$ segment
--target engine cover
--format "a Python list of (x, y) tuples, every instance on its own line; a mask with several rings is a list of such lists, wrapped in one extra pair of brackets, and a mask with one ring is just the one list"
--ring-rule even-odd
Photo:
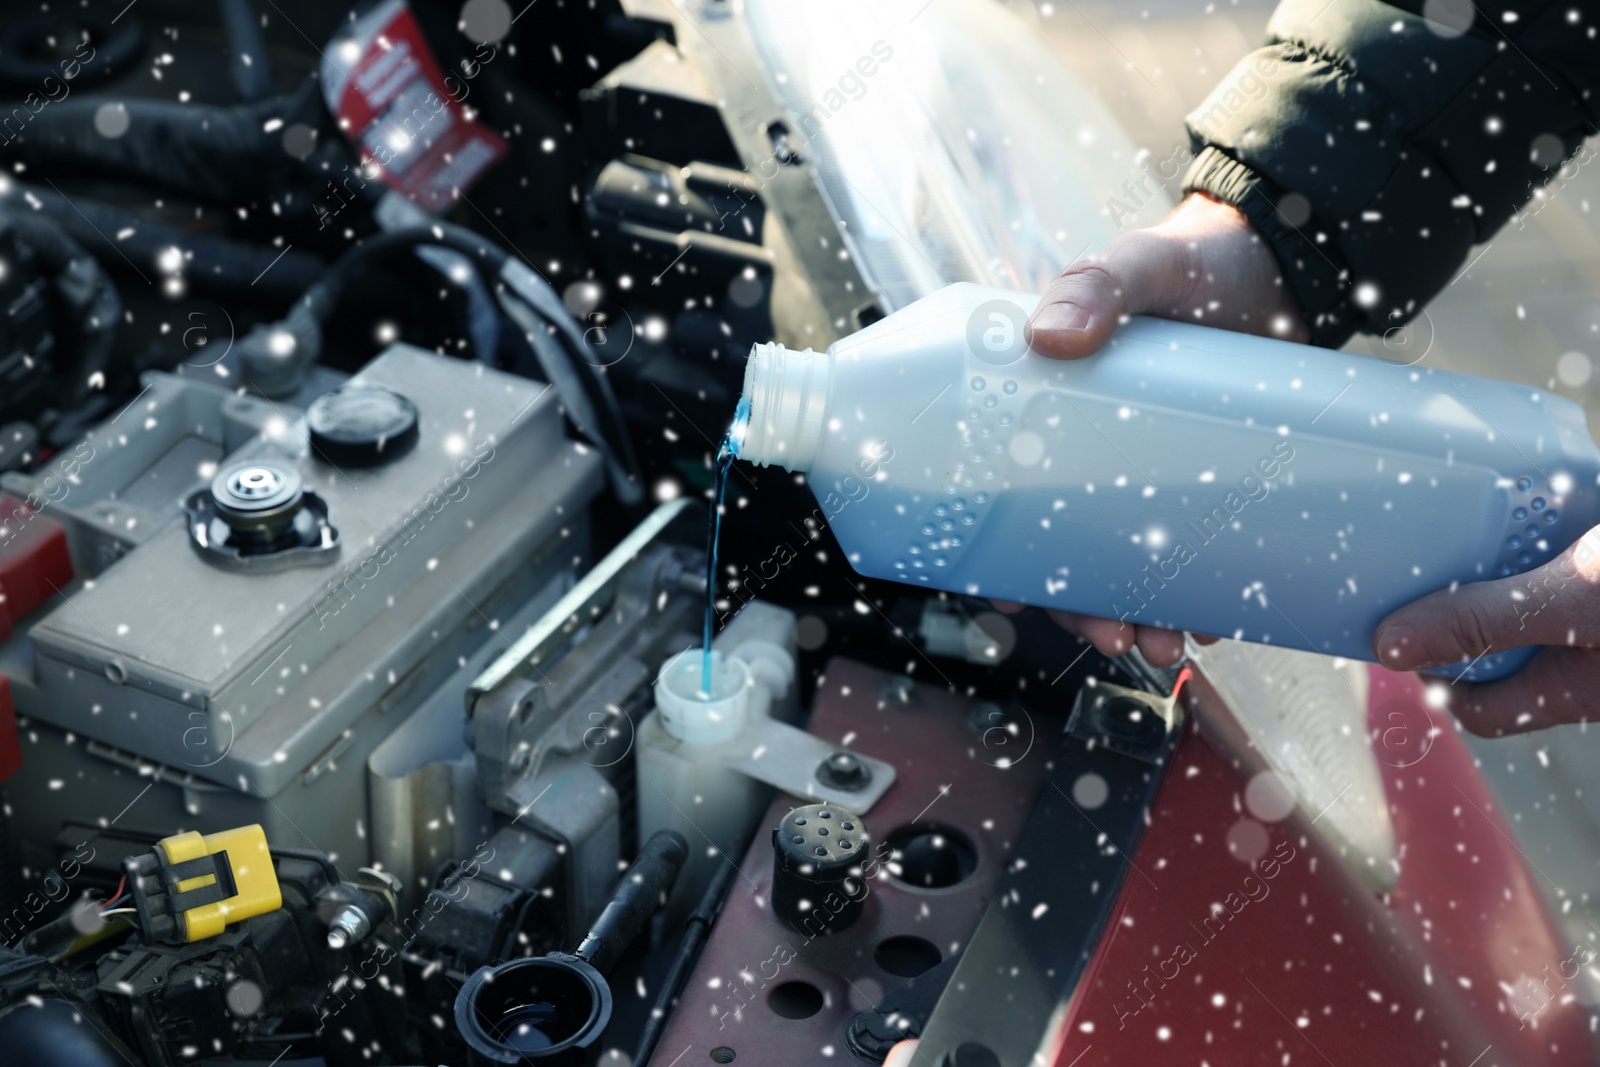
[[(147, 392), (76, 456), (86, 497), (99, 461), (131, 467), (161, 483), (164, 525), (141, 539), (0, 651), (0, 668), (12, 677), (16, 709), (34, 725), (24, 741), (24, 770), (8, 787), (61, 797), (47, 825), (17, 827), (24, 841), (50, 841), (62, 820), (95, 823), (109, 805), (106, 789), (133, 800), (152, 776), (171, 794), (143, 799), (119, 824), (168, 831), (206, 810), (231, 821), (260, 820), (275, 841), (295, 841), (355, 859), (368, 855), (365, 756), (470, 656), (499, 636), (494, 622), (558, 598), (587, 554), (586, 506), (601, 484), (601, 457), (565, 437), (556, 394), (545, 385), (400, 344), (373, 360), (349, 384), (384, 386), (417, 407), (417, 443), (377, 466), (340, 468), (310, 450), (301, 413), (281, 407), (257, 434), (219, 459), (173, 465), (172, 422), (204, 439), (197, 416), (206, 388), (166, 375), (147, 375)], [(325, 504), (333, 551), (287, 563), (261, 553), (224, 564), (197, 544), (180, 504), (211, 485), (216, 475), (244, 463), (281, 472)], [(92, 503), (70, 493), (60, 503), (81, 509)]]

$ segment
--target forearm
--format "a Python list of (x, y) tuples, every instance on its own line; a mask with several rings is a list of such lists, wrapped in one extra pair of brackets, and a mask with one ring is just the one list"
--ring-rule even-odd
[(1600, 123), (1600, 1), (1534, 5), (1511, 19), (1481, 15), (1467, 32), (1427, 21), (1413, 11), (1420, 3), (1391, 4), (1373, 0), (1286, 0), (1272, 17), (1266, 46), (1246, 57), (1187, 120), (1197, 156), (1184, 185), (1239, 207), (1272, 249), (1316, 343), (1337, 346), (1357, 330), (1380, 332), (1408, 320), (1452, 278), (1475, 244), (1485, 241), (1516, 212)]

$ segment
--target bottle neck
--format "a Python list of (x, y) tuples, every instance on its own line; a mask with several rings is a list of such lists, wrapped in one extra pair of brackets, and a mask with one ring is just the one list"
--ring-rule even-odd
[(742, 398), (748, 405), (747, 422), (737, 448), (737, 457), (760, 466), (777, 465), (791, 471), (807, 471), (814, 465), (823, 439), (825, 415), (833, 361), (829, 352), (791, 351), (776, 343), (753, 345), (747, 364)]

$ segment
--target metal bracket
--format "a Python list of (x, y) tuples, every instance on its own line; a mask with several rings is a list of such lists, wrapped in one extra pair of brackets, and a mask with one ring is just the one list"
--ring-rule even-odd
[(818, 773), (825, 763), (840, 751), (837, 746), (803, 730), (777, 720), (754, 721), (735, 741), (696, 749), (697, 757), (708, 762), (723, 762), (744, 774), (790, 795), (838, 805), (849, 811), (866, 814), (895, 781), (896, 772), (893, 765), (857, 752), (851, 753), (868, 773), (858, 789), (845, 789), (826, 784)]
[(1104, 682), (1079, 688), (1067, 726), (1067, 733), (1098, 744), (1110, 750), (1148, 763), (1159, 764), (1165, 759), (1170, 739), (1175, 736), (1181, 724), (1181, 715), (1176, 698)]

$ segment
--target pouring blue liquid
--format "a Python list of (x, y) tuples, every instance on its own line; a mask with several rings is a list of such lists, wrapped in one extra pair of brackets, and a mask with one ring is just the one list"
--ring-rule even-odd
[(703, 627), (701, 695), (709, 698), (712, 691), (712, 644), (716, 610), (718, 547), (727, 479), (745, 433), (750, 411), (750, 400), (742, 397), (736, 409), (735, 417), (720, 446), (714, 461), (714, 481), (708, 534), (706, 584), (706, 604)]

